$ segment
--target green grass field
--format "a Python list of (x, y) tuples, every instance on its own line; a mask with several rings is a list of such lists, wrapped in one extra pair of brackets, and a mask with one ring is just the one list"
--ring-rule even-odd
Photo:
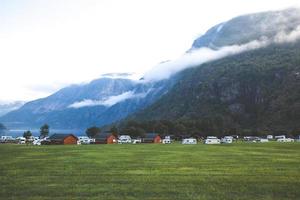
[(237, 199), (276, 199), (280, 200), (289, 199), (300, 199), (300, 143), (293, 143), (285, 144), (272, 142), (265, 144), (254, 144), (240, 143), (228, 145), (188, 145), (174, 144), (170, 145), (152, 144), (126, 145), (95, 145), (61, 146), (38, 146), (10, 145), (4, 144), (0, 145), (1, 160), (0, 165), (0, 199), (6, 199), (104, 199), (135, 199), (139, 200), (148, 199), (168, 199), (172, 200), (181, 199), (226, 199), (230, 200)]

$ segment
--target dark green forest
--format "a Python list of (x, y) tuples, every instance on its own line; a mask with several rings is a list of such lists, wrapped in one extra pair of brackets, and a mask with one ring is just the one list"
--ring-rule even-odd
[[(182, 77), (169, 92), (149, 107), (131, 116), (124, 121), (120, 123), (120, 127), (124, 127), (125, 133), (129, 129), (139, 129), (137, 132), (147, 131), (145, 132), (153, 131), (165, 134), (176, 134), (178, 133), (190, 135), (218, 135), (235, 134), (246, 135), (283, 134), (300, 135), (300, 42), (290, 44), (272, 45), (265, 48), (251, 51), (228, 57), (180, 72)], [(155, 128), (155, 124), (159, 124), (159, 128)]]

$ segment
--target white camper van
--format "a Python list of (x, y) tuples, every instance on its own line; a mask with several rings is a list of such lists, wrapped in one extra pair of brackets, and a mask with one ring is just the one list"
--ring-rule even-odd
[(78, 144), (90, 144), (93, 140), (90, 138), (86, 136), (79, 136), (78, 139)]
[(221, 143), (220, 139), (219, 139), (216, 137), (212, 136), (208, 136), (206, 140), (203, 142), (206, 144), (220, 144)]
[(294, 139), (290, 138), (281, 138), (276, 141), (278, 142), (294, 142)]
[(171, 144), (171, 137), (169, 136), (165, 136), (165, 137), (162, 141), (163, 144)]
[(25, 144), (26, 142), (26, 138), (24, 137), (17, 137), (16, 139), (18, 142), (18, 144)]
[(260, 138), (256, 141), (258, 142), (263, 143), (269, 142), (269, 140), (265, 138)]
[(186, 138), (182, 140), (182, 144), (197, 144), (197, 140), (194, 138)]
[(128, 135), (121, 135), (120, 137), (119, 135), (118, 143), (121, 144), (132, 143), (132, 140), (130, 136)]
[(231, 136), (225, 136), (225, 137), (221, 139), (221, 143), (231, 144), (233, 141), (233, 137)]

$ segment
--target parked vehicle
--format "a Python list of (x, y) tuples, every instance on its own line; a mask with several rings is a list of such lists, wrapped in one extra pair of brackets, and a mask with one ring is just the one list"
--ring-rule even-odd
[(197, 140), (194, 138), (186, 138), (182, 140), (182, 144), (197, 144)]
[(2, 143), (12, 143), (16, 142), (16, 139), (11, 136), (1, 136), (0, 141)]
[(251, 142), (256, 142), (261, 138), (254, 136), (245, 136), (244, 139), (244, 141)]
[(118, 144), (125, 144), (132, 143), (132, 140), (130, 136), (128, 135), (122, 135), (120, 136), (119, 136), (118, 140)]
[(295, 140), (291, 138), (281, 138), (276, 141), (278, 142), (294, 142)]
[(221, 140), (216, 137), (212, 136), (208, 136), (206, 140), (205, 139), (204, 144), (220, 144), (221, 142)]
[(17, 137), (16, 140), (18, 144), (26, 144), (26, 138), (24, 137)]
[(142, 140), (140, 139), (133, 139), (132, 142), (132, 144), (142, 143)]
[(172, 140), (171, 142), (171, 137), (169, 136), (165, 136), (165, 137), (162, 141), (163, 144), (171, 144)]
[(275, 136), (275, 138), (276, 140), (281, 139), (285, 139), (287, 137), (284, 135), (278, 135), (280, 136)]
[(89, 144), (93, 142), (93, 139), (90, 138), (86, 136), (79, 136), (78, 139), (78, 144)]
[(233, 137), (231, 136), (225, 136), (225, 137), (221, 139), (221, 143), (231, 144), (233, 141)]
[(256, 141), (258, 142), (263, 143), (269, 142), (269, 140), (265, 138), (260, 138)]
[(273, 140), (274, 136), (273, 138), (273, 135), (267, 135), (267, 139), (269, 140)]

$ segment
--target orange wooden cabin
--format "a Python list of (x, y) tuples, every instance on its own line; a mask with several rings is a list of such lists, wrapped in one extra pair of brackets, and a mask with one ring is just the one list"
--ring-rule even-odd
[(157, 134), (153, 133), (149, 133), (147, 134), (146, 134), (145, 138), (142, 139), (142, 143), (161, 143), (161, 137)]
[(49, 137), (50, 143), (51, 144), (65, 144), (63, 145), (72, 144), (77, 144), (78, 139), (75, 135), (71, 134), (53, 134), (53, 135)]
[(117, 138), (113, 135), (110, 133), (101, 133), (95, 137), (95, 144), (113, 144), (117, 142)]

